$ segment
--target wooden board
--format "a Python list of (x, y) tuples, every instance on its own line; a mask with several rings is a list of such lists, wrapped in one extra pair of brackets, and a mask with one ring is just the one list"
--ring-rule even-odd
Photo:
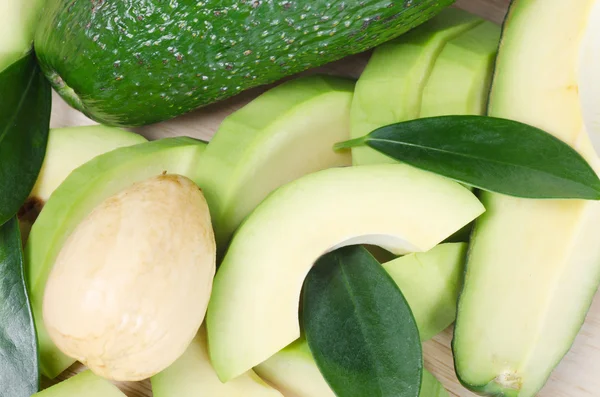
[[(600, 395), (600, 297), (597, 296), (588, 316), (585, 324), (570, 352), (554, 372), (550, 380), (539, 396), (544, 397), (590, 397)], [(151, 139), (170, 136), (185, 135), (204, 139), (208, 139), (213, 135), (221, 121), (228, 114), (242, 106), (266, 88), (261, 88), (246, 92), (228, 101), (202, 109), (167, 122), (136, 129), (141, 134)], [(451, 395), (463, 397), (476, 396), (460, 386), (455, 377), (450, 349), (451, 329), (424, 344), (426, 366), (444, 383)], [(503, 20), (509, 0), (457, 0), (458, 6), (498, 23)], [(55, 95), (51, 126), (56, 127), (95, 124), (90, 120), (71, 109)], [(348, 58), (308, 73), (315, 72), (346, 75), (358, 77), (368, 59), (369, 53)], [(129, 397), (152, 397), (149, 381), (135, 383), (125, 383), (119, 385)], [(81, 365), (76, 365), (56, 380), (63, 379), (80, 370)], [(517, 333), (519, 324), (514, 324)], [(52, 382), (45, 382), (46, 386)]]

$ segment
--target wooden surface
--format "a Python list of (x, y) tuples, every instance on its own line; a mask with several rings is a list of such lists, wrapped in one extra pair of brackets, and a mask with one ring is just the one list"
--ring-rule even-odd
[[(600, 396), (600, 298), (597, 296), (588, 316), (585, 324), (570, 352), (554, 372), (549, 382), (539, 396), (546, 397), (583, 397)], [(167, 122), (141, 128), (135, 131), (151, 139), (169, 136), (184, 135), (205, 139), (209, 139), (216, 130), (222, 119), (228, 114), (242, 106), (265, 89), (263, 88), (250, 91), (230, 100), (192, 113)], [(446, 387), (453, 396), (465, 397), (474, 395), (460, 386), (455, 377), (450, 349), (451, 329), (429, 341), (424, 346), (426, 365)], [(501, 23), (506, 11), (509, 0), (457, 0), (458, 6), (496, 22)], [(79, 113), (69, 108), (56, 95), (52, 119), (52, 127), (94, 124)], [(368, 59), (369, 53), (351, 57), (319, 69), (318, 72), (348, 75), (358, 77)], [(128, 397), (147, 397), (152, 396), (149, 382), (119, 384)], [(64, 378), (82, 368), (77, 364), (60, 377)], [(519, 324), (514, 324), (517, 333)]]

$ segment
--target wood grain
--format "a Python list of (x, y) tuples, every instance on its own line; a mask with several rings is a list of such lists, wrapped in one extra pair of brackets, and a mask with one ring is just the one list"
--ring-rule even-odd
[[(571, 350), (553, 374), (548, 383), (538, 396), (545, 397), (590, 397), (600, 395), (600, 297), (597, 296), (592, 306), (585, 323)], [(264, 87), (249, 91), (225, 102), (204, 108), (170, 121), (134, 130), (150, 139), (172, 136), (185, 135), (208, 140), (215, 132), (223, 118), (249, 101), (269, 87)], [(424, 344), (424, 349), (426, 365), (446, 387), (452, 396), (464, 397), (475, 396), (460, 385), (455, 376), (450, 346), (452, 331), (449, 329)], [(510, 0), (457, 0), (457, 6), (501, 24)], [(348, 75), (358, 77), (368, 59), (369, 53), (364, 53), (305, 73), (322, 73)], [(58, 127), (95, 124), (90, 120), (72, 109), (56, 96), (52, 116), (52, 127)], [(122, 383), (118, 386), (130, 397), (152, 397), (151, 387), (148, 381), (133, 383)], [(59, 381), (81, 370), (81, 365), (76, 364), (55, 381)], [(45, 380), (43, 385), (47, 386), (55, 382)], [(518, 332), (518, 324), (515, 324), (515, 332)]]

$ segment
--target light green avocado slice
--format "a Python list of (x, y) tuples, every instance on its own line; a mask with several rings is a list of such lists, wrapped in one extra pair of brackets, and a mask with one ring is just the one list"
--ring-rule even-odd
[(467, 243), (448, 243), (439, 245), (424, 253), (415, 253), (398, 258), (383, 264), (384, 269), (390, 274), (408, 301), (416, 321), (422, 342), (428, 340), (448, 327), (455, 319), (458, 296), (462, 283), (467, 247)]
[(52, 194), (32, 228), (25, 249), (25, 269), (37, 332), (40, 352), (40, 364), (42, 372), (47, 378), (54, 378), (72, 364), (74, 360), (62, 354), (50, 339), (42, 321), (42, 307), (45, 285), (56, 258), (64, 242), (79, 223), (100, 202), (135, 183), (165, 172), (191, 176), (196, 169), (198, 158), (205, 148), (206, 143), (185, 137), (178, 137), (159, 140), (117, 149), (97, 157), (74, 170)]
[(252, 370), (226, 383), (222, 383), (217, 376), (210, 362), (207, 344), (206, 330), (203, 326), (196, 337), (183, 355), (174, 363), (165, 370), (151, 378), (153, 397), (196, 397), (200, 396), (219, 397), (283, 397), (281, 393), (267, 384)]
[(108, 381), (96, 375), (90, 371), (86, 370), (74, 376), (51, 387), (35, 394), (31, 397), (125, 397), (125, 394), (120, 391), (117, 387)]
[(424, 369), (422, 379), (420, 392), (419, 397), (449, 397), (449, 393), (439, 381), (428, 371)]
[[(255, 367), (256, 373), (279, 390), (287, 397), (337, 397), (331, 389), (321, 374), (304, 337), (302, 337), (267, 360)], [(436, 378), (426, 370), (424, 370), (421, 385), (420, 397), (447, 397), (448, 393)]]
[(495, 58), (499, 42), (501, 30), (499, 26), (491, 22), (486, 21), (448, 41), (436, 60), (423, 91), (421, 107), (419, 117), (429, 117), (447, 115), (480, 115), (485, 114)]
[(242, 221), (270, 192), (282, 185), (308, 173), (332, 167), (350, 165), (351, 159), (349, 152), (336, 152), (331, 149), (334, 143), (349, 139), (349, 116), (354, 86), (353, 81), (335, 77), (313, 76), (289, 81), (270, 90), (225, 119), (209, 144), (199, 166), (199, 179), (210, 207), (218, 247), (223, 252), (234, 231)]
[(369, 244), (378, 245), (398, 255), (429, 250), (482, 213), (484, 208), (474, 195), (466, 188), (448, 179), (401, 164), (333, 168), (309, 174), (279, 188), (260, 204), (238, 229), (216, 276), (207, 315), (207, 322), (211, 360), (221, 380), (228, 381), (267, 359), (299, 337), (298, 310), (301, 287), (308, 272), (314, 263), (322, 254), (339, 247), (353, 244)]
[(54, 191), (72, 171), (97, 156), (111, 151), (120, 147), (130, 146), (148, 141), (142, 136), (123, 129), (99, 125), (90, 126), (59, 128), (50, 130), (45, 158), (37, 180), (31, 192), (30, 196), (46, 202)]
[(27, 200), (19, 212), (19, 218), (23, 241), (27, 241), (28, 235), (32, 225), (50, 196), (54, 191), (73, 170), (97, 156), (120, 147), (130, 146), (148, 141), (140, 135), (121, 129), (98, 125), (90, 126), (50, 129), (47, 147), (43, 164), (35, 184)]
[[(567, 200), (528, 200), (484, 192), (480, 195), (488, 212), (476, 222), (467, 260), (464, 286), (460, 296), (453, 345), (456, 372), (463, 385), (482, 395), (512, 397), (534, 397), (540, 391), (556, 366), (568, 351), (582, 325), (600, 283), (600, 205), (599, 201)], [(589, 134), (600, 133), (600, 125), (586, 118), (586, 109), (599, 109), (593, 96), (600, 95), (600, 86), (588, 83), (598, 78), (598, 65), (587, 63), (587, 45), (594, 49), (595, 57), (599, 54), (600, 2), (595, 0), (566, 1), (558, 0), (514, 0), (505, 21), (490, 96), (488, 115), (520, 121), (544, 130), (572, 146), (600, 173), (600, 161), (590, 142)]]
[(0, 72), (8, 66), (22, 57), (31, 50), (33, 38), (44, 2), (43, 0), (2, 0), (0, 3)]
[[(361, 137), (380, 127), (399, 122), (418, 118), (420, 113), (422, 93), (437, 59), (447, 42), (483, 23), (482, 19), (458, 9), (446, 9), (436, 17), (406, 34), (388, 43), (382, 45), (375, 50), (357, 83), (351, 111), (351, 137), (356, 138)], [(353, 163), (357, 165), (368, 164), (391, 163), (396, 161), (367, 147), (352, 148)], [(444, 96), (446, 91), (440, 91), (439, 95)]]

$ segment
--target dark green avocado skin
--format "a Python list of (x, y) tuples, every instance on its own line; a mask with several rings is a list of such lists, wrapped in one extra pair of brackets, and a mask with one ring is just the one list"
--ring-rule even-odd
[(455, 0), (145, 0), (48, 0), (35, 40), (35, 47), (42, 69), (54, 87), (68, 103), (96, 121), (109, 125), (134, 126), (149, 124), (169, 119), (197, 108), (232, 96), (246, 89), (276, 81), (283, 77), (363, 51), (389, 40), (430, 19)]

